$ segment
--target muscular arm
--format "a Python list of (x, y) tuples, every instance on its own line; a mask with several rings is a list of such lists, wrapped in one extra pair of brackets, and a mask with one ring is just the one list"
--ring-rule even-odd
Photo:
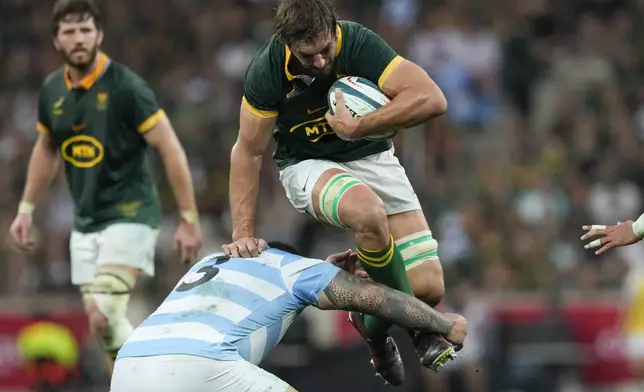
[(381, 88), (387, 96), (392, 97), (391, 102), (377, 110), (359, 118), (357, 132), (360, 137), (382, 133), (388, 131), (405, 129), (423, 123), (432, 118), (444, 114), (447, 109), (447, 102), (441, 90), (422, 68), (407, 60), (402, 59), (400, 63), (382, 83)]
[(420, 330), (445, 335), (449, 335), (455, 323), (439, 312), (433, 309), (421, 301), (404, 293), (350, 274), (341, 270), (320, 295), (317, 307), (324, 310), (334, 310), (357, 311), (373, 315), (388, 320), (397, 325), (410, 330)]
[(167, 177), (180, 212), (182, 213), (192, 211), (196, 212), (197, 210), (193, 185), (186, 154), (176, 135), (174, 130), (168, 118), (164, 116), (155, 126), (144, 134), (146, 141), (151, 145), (157, 149), (163, 162)]
[(57, 154), (57, 150), (49, 133), (42, 131), (35, 144), (32, 153), (28, 166), (27, 178), (22, 200), (24, 202), (34, 204), (38, 202), (44, 192), (50, 185), (58, 170), (59, 162)]
[(263, 156), (272, 135), (272, 131), (276, 124), (276, 117), (265, 118), (252, 113), (243, 103), (240, 110), (240, 128), (237, 140), (232, 149), (231, 156), (229, 195), (233, 226), (233, 240), (243, 237), (254, 235), (255, 214), (259, 191), (259, 177)]

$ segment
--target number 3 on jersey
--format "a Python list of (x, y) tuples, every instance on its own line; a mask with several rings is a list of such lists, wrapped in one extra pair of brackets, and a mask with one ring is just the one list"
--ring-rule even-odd
[(216, 266), (227, 262), (230, 258), (230, 256), (219, 256), (214, 259), (216, 262), (212, 265), (202, 267), (198, 271), (186, 274), (174, 290), (180, 292), (188, 291), (209, 281), (216, 277), (220, 270)]

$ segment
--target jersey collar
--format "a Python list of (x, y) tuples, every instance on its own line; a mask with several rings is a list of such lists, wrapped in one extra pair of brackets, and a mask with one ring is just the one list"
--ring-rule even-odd
[[(109, 65), (110, 61), (109, 57), (105, 54), (103, 52), (99, 52), (97, 56), (96, 65), (93, 71), (87, 75), (80, 81), (79, 86), (86, 90), (90, 89), (105, 71)], [(70, 90), (74, 87), (71, 81), (69, 74), (69, 66), (65, 65), (64, 74), (64, 78), (67, 89)]]
[[(292, 53), (288, 45), (285, 45), (285, 62), (284, 71), (286, 76), (289, 81), (291, 81), (297, 77), (291, 74), (288, 68), (289, 63)], [(338, 23), (336, 26), (336, 58), (340, 52), (342, 45), (342, 29)]]

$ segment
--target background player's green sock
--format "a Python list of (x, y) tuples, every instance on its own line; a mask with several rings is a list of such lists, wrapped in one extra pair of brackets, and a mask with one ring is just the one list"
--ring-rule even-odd
[[(390, 242), (384, 249), (376, 251), (367, 250), (357, 247), (357, 255), (358, 259), (365, 270), (371, 277), (375, 281), (397, 290), (413, 295), (412, 289), (406, 275), (404, 261), (392, 237), (390, 237)], [(365, 328), (370, 335), (376, 335), (385, 333), (392, 324), (387, 321), (385, 321), (371, 315), (364, 315), (364, 322)]]

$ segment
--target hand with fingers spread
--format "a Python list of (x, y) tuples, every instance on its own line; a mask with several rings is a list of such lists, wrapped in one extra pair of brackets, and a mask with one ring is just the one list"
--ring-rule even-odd
[(358, 126), (359, 120), (353, 117), (345, 104), (343, 91), (340, 89), (336, 89), (335, 94), (335, 100), (336, 100), (334, 113), (327, 112), (325, 116), (328, 124), (334, 131), (339, 138), (343, 140), (350, 141), (356, 140), (360, 138), (358, 134)]
[(245, 258), (256, 257), (262, 252), (268, 248), (268, 244), (264, 239), (260, 239), (253, 237), (240, 237), (231, 243), (222, 246), (222, 249), (225, 254), (236, 258), (241, 257)]
[(615, 225), (585, 225), (581, 227), (587, 231), (581, 238), (581, 240), (594, 239), (583, 247), (586, 249), (600, 248), (594, 253), (597, 255), (601, 254), (612, 248), (634, 244), (643, 238), (634, 233), (633, 226), (634, 222), (630, 220), (625, 222), (619, 222)]

